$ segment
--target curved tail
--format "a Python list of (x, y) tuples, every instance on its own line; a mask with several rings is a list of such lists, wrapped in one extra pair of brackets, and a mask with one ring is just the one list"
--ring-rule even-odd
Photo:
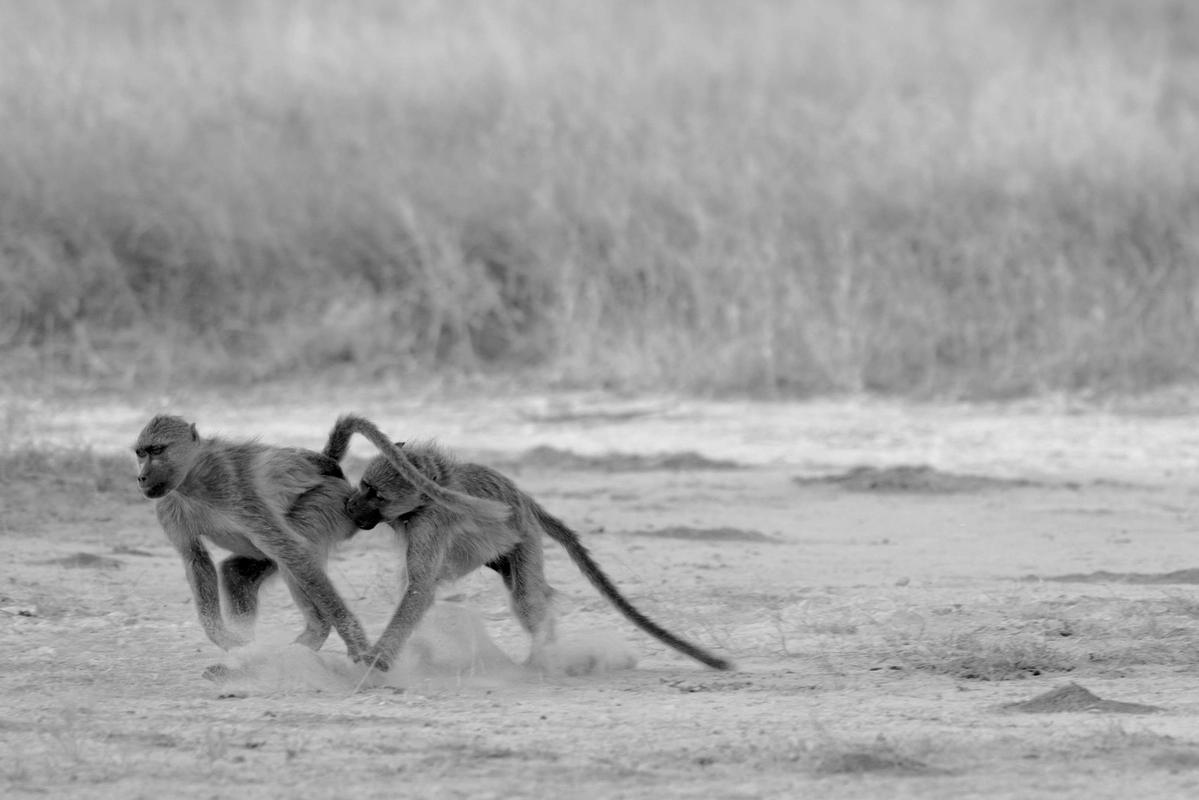
[(339, 417), (332, 430), (323, 449), (322, 454), (340, 463), (344, 458), (348, 450), (351, 438), (354, 432), (352, 425), (348, 424), (349, 416), (345, 415)]
[(548, 535), (562, 546), (594, 587), (606, 598), (630, 621), (644, 632), (682, 653), (714, 669), (730, 670), (734, 668), (733, 662), (710, 653), (704, 649), (666, 630), (648, 618), (623, 596), (593, 558), (576, 534), (563, 523), (534, 503), (537, 518)]
[(399, 446), (395, 444), (371, 421), (356, 415), (341, 415), (329, 435), (323, 454), (340, 462), (347, 452), (350, 440), (354, 433), (359, 433), (372, 442), (384, 457), (400, 475), (422, 491), (425, 495), (450, 507), (471, 513), (483, 521), (502, 522), (510, 518), (512, 509), (506, 504), (449, 489), (438, 484), (425, 475), (416, 467)]

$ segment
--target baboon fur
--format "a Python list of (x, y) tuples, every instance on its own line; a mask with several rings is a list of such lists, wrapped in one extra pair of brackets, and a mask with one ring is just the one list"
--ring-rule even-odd
[[(157, 516), (169, 541), (180, 552), (203, 630), (214, 643), (224, 649), (245, 644), (257, 611), (259, 589), (266, 578), (279, 572), (304, 617), (305, 628), (295, 641), (312, 649), (319, 649), (334, 626), (345, 642), (350, 658), (360, 661), (370, 645), (361, 626), (328, 578), (324, 568), (332, 548), (359, 530), (344, 508), (352, 489), (336, 460), (312, 450), (274, 447), (254, 441), (235, 442), (199, 436), (196, 427), (178, 416), (158, 415), (148, 422), (133, 447), (139, 463), (138, 486), (147, 498), (155, 499)], [(216, 570), (205, 541), (231, 552)], [(221, 611), (222, 596), (230, 620), (228, 625)]]
[[(381, 522), (389, 523), (407, 543), (407, 586), (400, 603), (382, 635), (366, 656), (369, 663), (390, 664), (434, 601), (436, 586), (486, 566), (499, 573), (508, 591), (514, 613), (532, 640), (530, 664), (546, 667), (545, 647), (555, 639), (551, 602), (553, 592), (544, 573), (543, 533), (561, 545), (596, 589), (636, 626), (665, 644), (713, 668), (732, 669), (731, 663), (660, 627), (637, 609), (619, 592), (572, 530), (545, 510), (504, 475), (486, 466), (459, 462), (433, 446), (405, 447), (393, 442), (370, 421), (351, 414), (338, 419), (323, 453), (336, 461), (343, 459), (353, 432), (364, 435), (382, 452), (369, 463), (359, 484), (346, 501), (346, 511), (358, 526), (369, 531)], [(463, 495), (489, 505), (475, 507), (461, 501)], [(410, 468), (414, 466), (421, 479), (413, 481)], [(435, 497), (448, 491), (450, 503)], [(429, 483), (440, 491), (430, 494)]]

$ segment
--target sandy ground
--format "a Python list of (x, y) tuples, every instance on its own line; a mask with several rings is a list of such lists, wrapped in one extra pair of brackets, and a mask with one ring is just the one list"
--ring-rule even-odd
[[(98, 458), (127, 447), (149, 414), (164, 408), (193, 416), (205, 434), (260, 435), (271, 443), (318, 446), (338, 411), (362, 410), (397, 438), (434, 438), (463, 454), (498, 465), (577, 530), (628, 597), (659, 622), (737, 660), (734, 673), (709, 671), (637, 632), (588, 586), (561, 550), (551, 546), (548, 571), (561, 596), (563, 662), (598, 668), (575, 675), (533, 673), (520, 666), (528, 644), (510, 617), (498, 578), (483, 572), (452, 587), (398, 669), (381, 680), (349, 664), (335, 638), (318, 655), (288, 645), (300, 618), (281, 587), (267, 589), (254, 646), (224, 655), (198, 627), (180, 565), (128, 475), (110, 477), (9, 470), (0, 489), (0, 794), (7, 797), (970, 797), (1199, 797), (1199, 603), (1194, 491), (1199, 434), (1193, 413), (1158, 406), (1115, 410), (1050, 403), (1003, 407), (917, 406), (862, 401), (762, 404), (584, 396), (473, 398), (452, 403), (394, 392), (347, 401), (331, 391), (318, 400), (281, 396), (112, 398), (60, 401), (0, 397), (0, 418), (10, 453), (37, 427), (40, 446), (89, 447)], [(380, 530), (358, 535), (333, 559), (330, 574), (371, 631), (378, 631), (397, 600), (400, 562), (390, 533)], [(1073, 684), (1103, 699), (1154, 708), (1048, 698), (1030, 710), (1009, 706)], [(230, 668), (219, 684), (200, 676), (214, 662)]]

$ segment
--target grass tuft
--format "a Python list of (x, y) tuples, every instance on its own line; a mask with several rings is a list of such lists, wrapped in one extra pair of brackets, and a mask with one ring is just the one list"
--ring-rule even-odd
[(1047, 674), (1073, 671), (1078, 666), (1078, 659), (1033, 638), (1008, 636), (994, 641), (987, 641), (974, 634), (953, 634), (940, 639), (922, 643), (904, 656), (915, 668), (967, 680), (994, 681), (1019, 679)]
[(0, 449), (0, 483), (8, 485), (51, 486), (76, 492), (80, 490), (102, 494), (122, 495), (132, 498), (138, 496), (135, 480), (136, 470), (132, 457), (114, 454), (97, 454), (89, 448), (77, 449), (61, 449), (29, 446), (10, 450)]

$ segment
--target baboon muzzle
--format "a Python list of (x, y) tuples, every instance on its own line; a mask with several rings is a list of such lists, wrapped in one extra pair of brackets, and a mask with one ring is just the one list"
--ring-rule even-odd
[(165, 485), (161, 483), (149, 483), (149, 478), (146, 476), (138, 476), (138, 487), (146, 498), (156, 499), (161, 497), (166, 494)]
[(382, 514), (376, 509), (356, 510), (354, 507), (353, 497), (347, 497), (344, 503), (345, 514), (350, 518), (359, 529), (366, 530), (370, 530), (377, 526), (382, 520)]

